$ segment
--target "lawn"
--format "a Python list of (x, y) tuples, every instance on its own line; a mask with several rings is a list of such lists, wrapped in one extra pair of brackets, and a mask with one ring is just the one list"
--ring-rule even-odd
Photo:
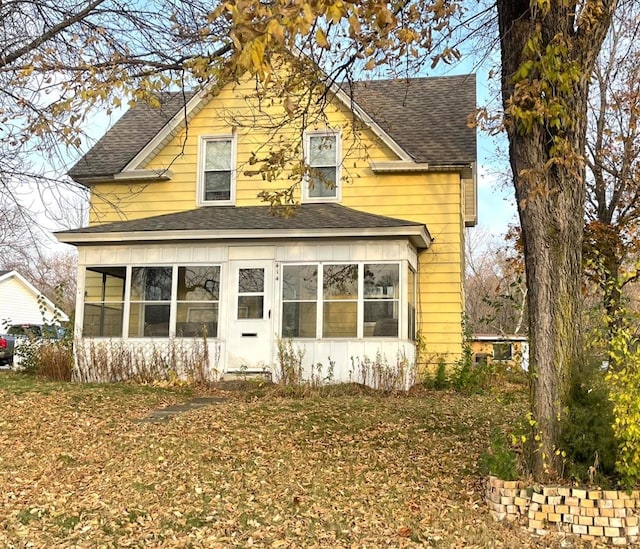
[(209, 392), (227, 400), (178, 415), (164, 423), (139, 422), (157, 407), (186, 402), (193, 395), (189, 390), (115, 385), (81, 385), (48, 383), (4, 372), (0, 376), (0, 547), (404, 547), (532, 547), (567, 546), (567, 539), (540, 540), (518, 526), (493, 523), (483, 503), (483, 481), (477, 465), (492, 425), (506, 426), (522, 413), (523, 394), (502, 392), (479, 395), (429, 391), (413, 396), (388, 396), (356, 392), (293, 399), (266, 390), (256, 393), (217, 390)]

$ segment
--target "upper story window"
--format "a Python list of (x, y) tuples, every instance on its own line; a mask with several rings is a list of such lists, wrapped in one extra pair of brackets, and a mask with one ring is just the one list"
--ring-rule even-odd
[(200, 150), (200, 167), (198, 191), (198, 203), (203, 204), (233, 204), (235, 197), (235, 180), (236, 144), (234, 136), (230, 135), (209, 137), (202, 138)]
[(317, 201), (322, 202), (340, 199), (340, 134), (336, 132), (307, 132), (305, 136), (305, 158), (308, 168), (308, 173), (303, 186), (303, 200), (309, 202)]

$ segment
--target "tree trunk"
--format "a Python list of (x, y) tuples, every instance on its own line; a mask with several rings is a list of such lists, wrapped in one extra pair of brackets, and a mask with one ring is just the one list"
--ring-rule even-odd
[[(560, 448), (561, 430), (572, 373), (581, 364), (581, 288), (585, 187), (583, 157), (585, 141), (588, 86), (592, 68), (609, 24), (615, 1), (582, 2), (581, 18), (585, 17), (585, 5), (596, 4), (604, 10), (587, 16), (589, 29), (582, 28), (572, 2), (551, 2), (548, 7), (534, 0), (497, 0), (498, 17), (502, 57), (502, 91), (511, 166), (523, 238), (528, 295), (530, 354), (531, 403), (537, 439), (532, 457), (533, 473), (541, 482), (560, 476), (563, 465), (555, 452)], [(573, 84), (569, 90), (562, 88), (557, 70), (564, 71)], [(563, 57), (561, 68), (548, 69), (548, 64)], [(560, 107), (563, 114), (557, 119), (552, 108), (544, 109), (552, 104)], [(550, 51), (554, 52), (547, 60), (539, 61)]]

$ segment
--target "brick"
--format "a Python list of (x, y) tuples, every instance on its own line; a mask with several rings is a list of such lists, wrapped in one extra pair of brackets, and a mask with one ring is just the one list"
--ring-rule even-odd
[(506, 508), (506, 512), (511, 515), (520, 515), (520, 510), (517, 506), (513, 505), (507, 505)]
[(601, 526), (590, 526), (588, 529), (589, 534), (595, 536), (603, 536), (604, 534), (604, 528)]
[(622, 518), (614, 517), (613, 517), (609, 519), (610, 521), (610, 526), (615, 527), (620, 527), (624, 526), (624, 522)]
[(625, 508), (630, 509), (634, 509), (636, 506), (636, 500), (634, 499), (625, 499)]
[(518, 481), (504, 481), (503, 484), (503, 486), (505, 489), (512, 490), (518, 489)]
[(561, 522), (561, 520), (562, 516), (560, 514), (556, 513), (549, 513), (547, 518), (548, 522), (551, 522), (556, 523)]
[(503, 505), (512, 505), (513, 503), (513, 499), (515, 498), (502, 496), (500, 499), (500, 503)]
[(624, 529), (626, 536), (638, 536), (640, 533), (640, 528), (637, 526), (628, 526)]
[(619, 492), (617, 491), (605, 490), (603, 493), (603, 497), (607, 499), (611, 499), (614, 500), (618, 499), (619, 495)]
[(605, 536), (610, 537), (619, 537), (620, 533), (620, 529), (615, 527), (604, 527), (605, 535)]
[(617, 517), (624, 518), (627, 516), (628, 512), (629, 511), (625, 508), (616, 508), (618, 509), (614, 509), (614, 516)]
[(580, 506), (586, 508), (591, 508), (595, 507), (595, 503), (594, 500), (584, 499), (583, 498), (580, 502)]
[(625, 501), (627, 500), (621, 499), (616, 499), (618, 500), (613, 500), (613, 504), (614, 508), (624, 508), (625, 506)]
[(587, 534), (588, 530), (587, 526), (583, 525), (573, 524), (572, 527), (571, 531), (575, 534)]
[(596, 537), (597, 536), (589, 535), (581, 535), (580, 538), (581, 540), (586, 541), (595, 541)]
[(535, 531), (536, 535), (543, 537), (548, 535), (551, 532), (547, 529), (536, 529)]
[(575, 516), (572, 514), (564, 514), (562, 519), (564, 523), (571, 524), (575, 522)]
[(627, 544), (627, 539), (624, 537), (614, 537), (611, 541), (614, 546), (626, 546)]
[(602, 491), (600, 490), (589, 490), (588, 493), (588, 499), (595, 500), (602, 498)]
[(506, 506), (501, 504), (493, 503), (492, 503), (490, 507), (493, 510), (497, 512), (506, 512)]
[(502, 491), (502, 495), (506, 497), (515, 498), (518, 494), (518, 490), (514, 489), (504, 488)]
[(579, 498), (572, 496), (568, 496), (570, 497), (565, 497), (565, 499), (564, 503), (569, 506), (578, 506), (579, 504)]
[(597, 503), (597, 507), (601, 509), (604, 508), (613, 508), (613, 500), (607, 499), (599, 499)]
[(535, 530), (539, 528), (543, 528), (546, 524), (542, 521), (536, 520), (529, 520), (528, 523), (528, 527), (533, 530)]
[(578, 519), (578, 524), (583, 525), (593, 525), (595, 520), (591, 517), (583, 516), (579, 516)]
[(572, 488), (572, 496), (577, 498), (582, 499), (586, 498), (587, 494), (586, 490), (574, 488), (573, 490)]
[(548, 515), (548, 513), (546, 513), (538, 511), (534, 513), (534, 519), (537, 520), (541, 521), (545, 521)]
[(527, 507), (529, 503), (529, 500), (525, 498), (519, 497), (515, 497), (514, 500), (514, 504), (520, 507)]
[(555, 506), (555, 512), (562, 514), (568, 513), (569, 511), (569, 507), (565, 505), (559, 505)]
[(610, 526), (609, 517), (595, 517), (594, 520), (594, 525), (599, 526)]
[(558, 495), (563, 496), (570, 496), (571, 494), (571, 489), (566, 487), (559, 487), (558, 490)]
[(606, 509), (600, 509), (600, 515), (604, 517), (614, 517), (615, 515), (614, 509), (608, 509), (604, 508)]
[(531, 497), (532, 501), (536, 502), (541, 504), (546, 503), (546, 496), (540, 493), (534, 492)]
[(558, 505), (562, 504), (563, 500), (563, 496), (559, 496), (555, 495), (557, 496), (548, 496), (547, 498), (547, 502), (551, 505)]
[(546, 496), (557, 496), (558, 494), (558, 488), (556, 487), (544, 487), (543, 490), (543, 494)]
[(595, 508), (585, 508), (584, 507), (582, 515), (590, 517), (594, 517), (599, 515), (599, 510)]
[(634, 526), (638, 525), (639, 520), (637, 516), (627, 516), (625, 520), (626, 526)]
[(540, 504), (536, 502), (531, 502), (529, 505), (529, 509), (536, 511), (540, 510)]
[(493, 488), (503, 488), (504, 486), (504, 481), (503, 481), (497, 477), (493, 476), (489, 476), (489, 485)]

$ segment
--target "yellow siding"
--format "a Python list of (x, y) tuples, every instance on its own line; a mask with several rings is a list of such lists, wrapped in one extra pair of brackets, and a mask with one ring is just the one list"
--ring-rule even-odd
[[(460, 177), (457, 173), (432, 173), (374, 174), (368, 162), (397, 160), (396, 155), (367, 128), (353, 128), (353, 115), (335, 99), (325, 110), (326, 121), (312, 115), (309, 129), (342, 129), (342, 205), (363, 211), (425, 223), (434, 241), (430, 249), (419, 253), (418, 286), (418, 330), (427, 353), (445, 354), (447, 362), (460, 356), (462, 341), (461, 324), (463, 309), (464, 194)], [(301, 151), (302, 128), (299, 121), (289, 123), (274, 132), (265, 128), (264, 123), (281, 122), (279, 107), (268, 107), (271, 118), (259, 109), (255, 97), (255, 83), (246, 82), (228, 86), (192, 119), (187, 130), (182, 130), (145, 167), (151, 169), (170, 168), (174, 175), (170, 181), (134, 184), (102, 184), (94, 186), (92, 200), (93, 212), (91, 223), (101, 223), (124, 219), (133, 219), (197, 208), (196, 184), (197, 180), (199, 137), (235, 133), (237, 138), (236, 206), (263, 205), (257, 194), (264, 190), (277, 190), (290, 186), (296, 179), (288, 179), (286, 170), (273, 181), (264, 181), (260, 175), (249, 176), (245, 172), (256, 167), (249, 164), (250, 154), (265, 155), (275, 140), (274, 150), (282, 148), (283, 142), (290, 151)]]

